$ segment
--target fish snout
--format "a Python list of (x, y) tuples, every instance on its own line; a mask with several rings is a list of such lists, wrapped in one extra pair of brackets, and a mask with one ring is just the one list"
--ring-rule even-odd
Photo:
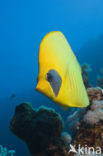
[(37, 87), (34, 89), (37, 91), (39, 91), (39, 88)]
[(40, 87), (37, 85), (35, 89), (36, 91), (40, 92)]
[(35, 87), (36, 91), (41, 92), (43, 93), (45, 89), (45, 83), (43, 81), (39, 81), (37, 84), (36, 89)]

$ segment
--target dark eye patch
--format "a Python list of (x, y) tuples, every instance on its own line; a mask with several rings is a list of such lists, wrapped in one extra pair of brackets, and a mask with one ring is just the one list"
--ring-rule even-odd
[(61, 82), (62, 82), (61, 78), (57, 71), (56, 71), (52, 69), (48, 71), (50, 72), (47, 73), (47, 80), (50, 84), (55, 94), (55, 96), (57, 96), (59, 92), (61, 86)]
[(50, 83), (53, 79), (53, 77), (52, 73), (47, 73), (47, 79)]

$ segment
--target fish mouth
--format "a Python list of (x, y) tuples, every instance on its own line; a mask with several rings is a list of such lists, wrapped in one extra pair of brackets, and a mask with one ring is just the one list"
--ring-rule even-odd
[(41, 90), (37, 87), (34, 89), (39, 92)]
[(36, 91), (41, 93), (44, 94), (45, 94), (44, 88), (39, 87), (39, 85), (37, 85), (35, 89)]
[(40, 93), (53, 100), (53, 98), (50, 94), (46, 93), (45, 89), (44, 88), (40, 88), (39, 89), (38, 84), (35, 89), (36, 91)]
[(42, 89), (40, 89), (37, 85), (35, 89), (35, 90), (39, 92), (43, 93)]

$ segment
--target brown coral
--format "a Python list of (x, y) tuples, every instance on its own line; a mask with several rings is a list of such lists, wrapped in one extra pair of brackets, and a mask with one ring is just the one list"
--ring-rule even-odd
[(94, 100), (99, 100), (97, 101), (103, 100), (103, 92), (102, 88), (97, 87), (95, 88), (89, 88), (88, 87), (87, 92), (90, 102)]
[[(79, 144), (83, 146), (84, 148), (86, 144), (88, 148), (89, 147), (93, 147), (95, 148), (97, 147), (101, 147), (102, 154), (103, 152), (103, 116), (99, 113), (103, 113), (102, 109), (103, 107), (103, 92), (101, 88), (97, 87), (98, 88), (91, 88), (87, 89), (88, 96), (90, 101), (90, 106), (87, 108), (82, 120), (80, 122), (80, 128), (76, 133), (75, 137), (72, 144), (77, 148)], [(86, 122), (89, 121), (91, 122)]]
[(84, 148), (86, 144), (88, 147), (92, 147), (96, 148), (97, 147), (101, 147), (102, 153), (103, 151), (103, 122), (97, 124), (97, 125), (92, 126), (86, 125), (85, 127), (83, 122), (82, 122), (80, 131), (78, 131), (78, 133), (76, 135), (75, 139), (73, 143), (77, 148), (78, 144), (81, 144)]

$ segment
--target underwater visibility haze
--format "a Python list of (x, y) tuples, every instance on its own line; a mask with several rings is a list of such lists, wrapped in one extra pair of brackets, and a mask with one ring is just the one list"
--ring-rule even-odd
[[(53, 155), (66, 156), (69, 150), (69, 144), (71, 143), (77, 148), (79, 143), (85, 146), (85, 144), (95, 147), (98, 146), (103, 147), (103, 137), (102, 133), (103, 117), (103, 73), (103, 0), (71, 0), (54, 0), (50, 1), (46, 0), (24, 1), (25, 0), (12, 1), (5, 0), (0, 2), (0, 75), (0, 146), (0, 154), (4, 156), (5, 153), (17, 156), (28, 156), (33, 155), (40, 156)], [(60, 106), (55, 104), (56, 99), (52, 101), (48, 98), (35, 90), (37, 83), (37, 79), (39, 72), (39, 66), (38, 62), (39, 56), (40, 44), (45, 35), (53, 31), (59, 31), (63, 33), (71, 47), (81, 67), (81, 74), (79, 72), (79, 67), (75, 66), (74, 69), (76, 69), (77, 75), (82, 75), (84, 84), (80, 86), (75, 80), (77, 77), (73, 77), (72, 84), (78, 88), (82, 87), (82, 92), (78, 99), (85, 95), (91, 105), (83, 109), (75, 108), (75, 103), (65, 111)], [(56, 88), (51, 84), (55, 94), (58, 94), (61, 84), (61, 80), (60, 75), (56, 72), (58, 78), (59, 86), (56, 84)], [(75, 88), (70, 95), (73, 100), (77, 96)], [(51, 61), (52, 58), (47, 55), (47, 59)], [(62, 64), (66, 64), (63, 56)], [(88, 102), (84, 103), (81, 103), (88, 106)], [(59, 52), (55, 57), (59, 58)], [(62, 96), (65, 92), (62, 89)], [(55, 65), (59, 62), (53, 62)], [(60, 70), (62, 74), (62, 65)], [(69, 68), (72, 74), (72, 68)], [(101, 147), (101, 152), (103, 153), (103, 149)], [(58, 99), (60, 103), (65, 104), (62, 102)], [(98, 140), (94, 137), (97, 136)], [(71, 63), (76, 61), (73, 60)], [(54, 72), (54, 70), (49, 72)]]

